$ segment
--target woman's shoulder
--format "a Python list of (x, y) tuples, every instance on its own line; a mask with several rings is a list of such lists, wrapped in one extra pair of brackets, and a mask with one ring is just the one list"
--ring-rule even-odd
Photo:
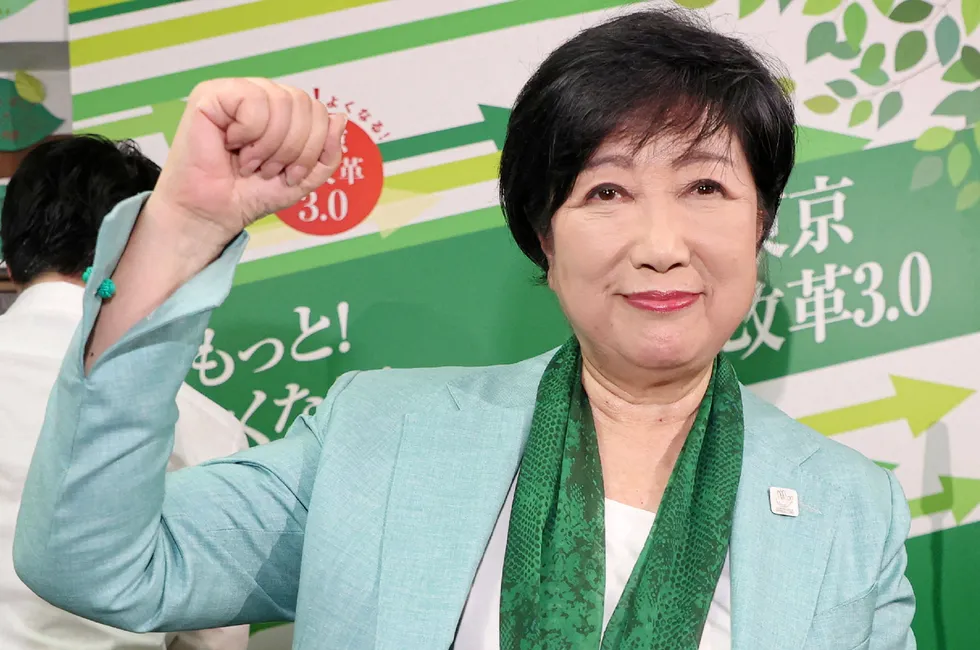
[(537, 385), (554, 350), (541, 355), (514, 363), (483, 366), (449, 366), (413, 368), (386, 368), (378, 370), (348, 372), (339, 378), (330, 390), (327, 398), (334, 406), (402, 414), (406, 412), (434, 412), (447, 409), (456, 411), (466, 403), (480, 403), (490, 407), (513, 408), (533, 406)]
[(750, 389), (742, 387), (745, 426), (745, 456), (752, 461), (795, 467), (829, 489), (836, 489), (857, 509), (891, 513), (897, 500), (904, 501), (901, 489), (893, 474), (859, 452), (820, 433), (792, 418), (777, 407), (754, 394)]

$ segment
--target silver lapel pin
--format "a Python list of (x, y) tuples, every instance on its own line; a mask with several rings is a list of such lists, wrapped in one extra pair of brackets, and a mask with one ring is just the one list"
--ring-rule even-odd
[(769, 497), (771, 512), (778, 515), (793, 517), (799, 516), (799, 500), (797, 492), (793, 489), (789, 488), (769, 487)]

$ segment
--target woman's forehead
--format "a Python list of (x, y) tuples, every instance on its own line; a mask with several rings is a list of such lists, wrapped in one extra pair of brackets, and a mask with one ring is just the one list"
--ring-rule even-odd
[(693, 133), (663, 133), (656, 136), (642, 139), (627, 135), (623, 135), (607, 138), (596, 150), (586, 163), (584, 170), (606, 165), (629, 167), (653, 164), (667, 164), (676, 167), (707, 162), (721, 163), (734, 168), (746, 164), (743, 151), (738, 139), (727, 130), (718, 130), (708, 135)]

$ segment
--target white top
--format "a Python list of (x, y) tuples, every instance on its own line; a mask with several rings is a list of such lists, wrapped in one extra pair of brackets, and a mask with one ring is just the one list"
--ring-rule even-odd
[[(42, 424), (48, 396), (57, 378), (63, 358), (82, 316), (83, 288), (69, 283), (45, 282), (26, 289), (0, 319), (0, 450), (0, 572), (0, 646), (4, 650), (231, 650), (243, 650), (248, 644), (248, 626), (189, 633), (136, 635), (95, 623), (57, 609), (39, 598), (20, 581), (13, 569), (12, 546), (16, 519), (27, 471)], [(226, 456), (249, 447), (242, 426), (231, 414), (185, 384), (178, 395), (179, 418), (170, 469), (197, 464), (208, 459)]]
[[(456, 650), (499, 650), (499, 614), (501, 585), (509, 522), (515, 486), (512, 486), (498, 519), (478, 570), (460, 621), (455, 644)], [(605, 603), (602, 626), (604, 631), (621, 596), (649, 534), (655, 517), (654, 513), (605, 499), (606, 568)], [(708, 614), (698, 650), (730, 650), (731, 640), (730, 571), (727, 557)]]

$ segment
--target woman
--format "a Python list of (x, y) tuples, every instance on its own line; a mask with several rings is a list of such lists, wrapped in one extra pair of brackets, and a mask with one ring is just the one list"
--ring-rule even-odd
[[(589, 29), (554, 51), (521, 92), (511, 118), (501, 164), (501, 200), (517, 244), (545, 271), (575, 334), (561, 349), (513, 366), (349, 373), (337, 380), (314, 417), (298, 419), (284, 440), (165, 478), (164, 461), (172, 439), (174, 393), (196, 352), (209, 313), (226, 295), (249, 221), (293, 203), (324, 182), (337, 165), (343, 121), (301, 93), (262, 80), (210, 82), (195, 89), (155, 193), (123, 202), (106, 221), (90, 286), (87, 317), (54, 396), (25, 494), (15, 550), (18, 572), (35, 591), (66, 609), (121, 627), (142, 630), (192, 628), (296, 618), (294, 648), (701, 648), (772, 649), (912, 648), (913, 593), (903, 574), (910, 514), (893, 476), (845, 447), (829, 442), (743, 390), (720, 350), (749, 308), (756, 278), (756, 257), (771, 227), (793, 159), (793, 111), (774, 78), (745, 46), (673, 14), (646, 10)], [(111, 274), (116, 295), (101, 301), (94, 293)]]

